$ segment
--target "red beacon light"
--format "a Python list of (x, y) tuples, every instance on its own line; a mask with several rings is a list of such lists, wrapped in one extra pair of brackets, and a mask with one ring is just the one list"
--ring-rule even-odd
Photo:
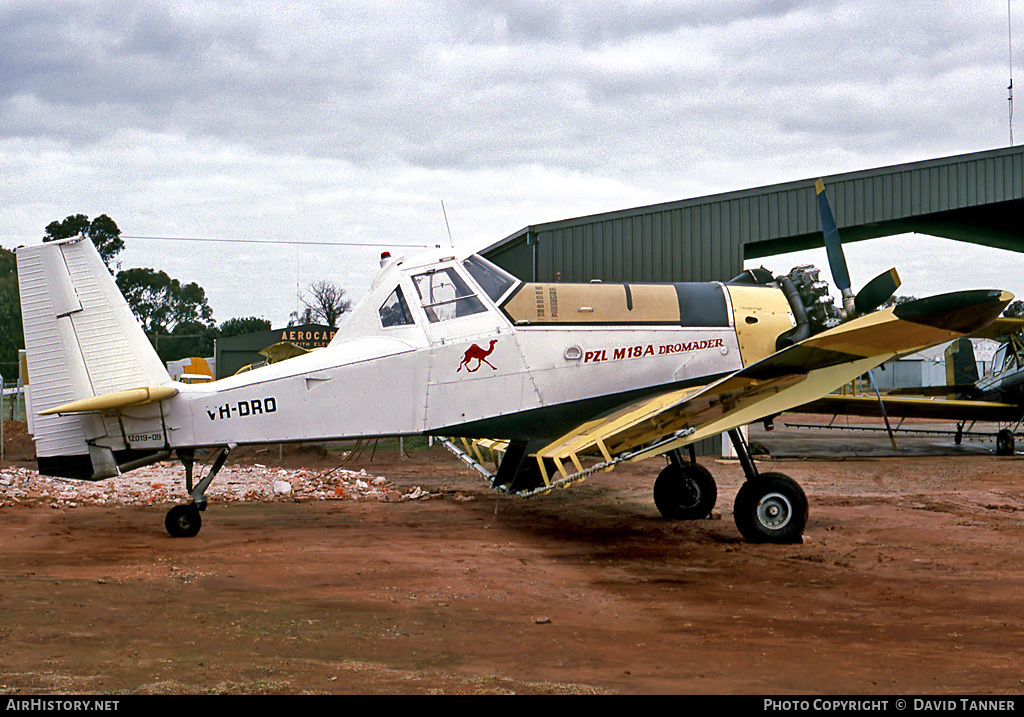
[(391, 258), (391, 253), (388, 251), (383, 251), (380, 255), (380, 266), (383, 267)]

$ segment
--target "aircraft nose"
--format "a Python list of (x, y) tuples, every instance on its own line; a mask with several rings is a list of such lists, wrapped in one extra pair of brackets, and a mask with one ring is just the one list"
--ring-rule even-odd
[(908, 302), (899, 305), (892, 310), (898, 318), (920, 324), (961, 333), (970, 333), (986, 326), (996, 319), (1014, 297), (1012, 293), (1000, 290), (969, 290), (938, 295)]

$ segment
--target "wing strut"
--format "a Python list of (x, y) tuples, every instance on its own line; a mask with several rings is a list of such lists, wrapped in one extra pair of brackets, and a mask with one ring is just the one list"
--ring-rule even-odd
[(891, 442), (894, 451), (899, 450), (889, 420), (887, 413), (878, 388), (873, 375), (873, 371), (868, 370), (868, 375), (873, 389), (879, 402), (881, 414), (885, 424), (887, 432)]

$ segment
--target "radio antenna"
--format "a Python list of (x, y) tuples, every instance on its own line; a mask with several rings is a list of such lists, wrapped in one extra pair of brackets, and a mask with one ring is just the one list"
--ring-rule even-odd
[(451, 232), (443, 200), (441, 200), (441, 204), (448, 233), (451, 246), (454, 248), (454, 243)]
[(1007, 0), (1008, 12), (1008, 41), (1009, 63), (1009, 72), (1010, 76), (1008, 90), (1009, 118), (1009, 129), (1010, 145), (1013, 146), (1013, 66), (1012, 39), (1012, 17), (1011, 0)]

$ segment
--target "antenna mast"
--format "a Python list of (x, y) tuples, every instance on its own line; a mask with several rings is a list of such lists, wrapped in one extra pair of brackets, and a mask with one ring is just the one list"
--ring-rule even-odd
[(1012, 15), (1011, 6), (1012, 0), (1007, 0), (1008, 12), (1008, 43), (1009, 65), (1009, 71), (1010, 77), (1008, 89), (1009, 121), (1009, 126), (1010, 146), (1014, 145), (1013, 136), (1013, 70), (1012, 47)]
[[(451, 232), (443, 200), (441, 200), (442, 209), (448, 233), (451, 246), (454, 248), (454, 243)], [(1012, 142), (1012, 136), (1011, 138), (1011, 144)]]

